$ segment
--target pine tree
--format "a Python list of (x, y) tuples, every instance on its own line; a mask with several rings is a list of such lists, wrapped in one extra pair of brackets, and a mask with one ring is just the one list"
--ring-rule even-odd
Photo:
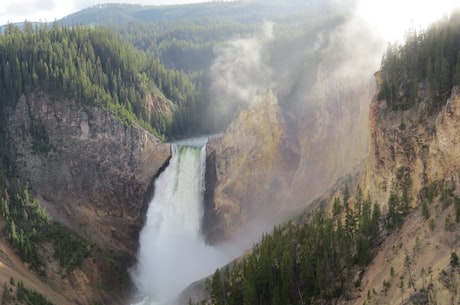
[(223, 300), (224, 292), (222, 280), (222, 277), (219, 269), (216, 269), (216, 270), (212, 278), (211, 285), (211, 291), (210, 293), (213, 304), (224, 304)]
[(454, 77), (453, 84), (456, 85), (460, 86), (460, 50), (459, 50), (456, 61), (454, 73)]
[(246, 277), (243, 280), (243, 301), (242, 305), (252, 305), (257, 304), (257, 296), (256, 291), (254, 285), (255, 284)]
[(399, 199), (397, 195), (394, 191), (392, 191), (389, 198), (388, 205), (388, 227), (393, 229), (398, 222), (399, 217), (398, 212), (399, 203)]
[(428, 205), (426, 201), (424, 201), (422, 205), (422, 214), (425, 220), (428, 220), (430, 217), (430, 213)]

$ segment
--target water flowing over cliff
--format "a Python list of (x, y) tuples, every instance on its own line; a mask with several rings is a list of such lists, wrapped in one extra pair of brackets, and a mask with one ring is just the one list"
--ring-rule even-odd
[(155, 194), (149, 206), (145, 225), (140, 234), (140, 247), (138, 255), (138, 264), (132, 272), (132, 276), (141, 296), (145, 300), (140, 304), (163, 304), (172, 301), (188, 284), (209, 274), (225, 262), (224, 256), (215, 248), (206, 245), (201, 233), (201, 223), (204, 212), (203, 202), (204, 178), (206, 159), (206, 138), (198, 138), (193, 140), (179, 143), (172, 145), (172, 157), (168, 166), (155, 182)]

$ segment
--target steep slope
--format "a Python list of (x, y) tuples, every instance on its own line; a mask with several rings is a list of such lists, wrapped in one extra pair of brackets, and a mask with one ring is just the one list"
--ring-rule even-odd
[[(4, 289), (8, 290), (11, 286), (11, 278), (16, 282), (22, 281), (27, 288), (36, 291), (55, 304), (74, 304), (72, 298), (76, 296), (69, 297), (69, 292), (66, 297), (63, 292), (52, 288), (36, 275), (31, 272), (27, 265), (22, 262), (18, 257), (17, 254), (12, 251), (6, 240), (2, 237), (0, 240), (0, 268), (2, 271), (0, 274), (0, 282), (3, 288), (2, 294), (5, 294)], [(2, 298), (2, 300), (6, 305), (8, 302)]]
[[(384, 204), (388, 223), (395, 213), (395, 205), (402, 204), (412, 208), (404, 222), (382, 243), (376, 256), (364, 274), (355, 304), (453, 304), (458, 302), (458, 236), (460, 217), (459, 177), (460, 167), (459, 149), (460, 139), (460, 104), (458, 44), (452, 42), (457, 41), (460, 34), (458, 23), (460, 16), (459, 11), (431, 26), (423, 35), (409, 35), (405, 44), (399, 50), (389, 47), (381, 71), (375, 74), (377, 83), (379, 101), (373, 100), (370, 109), (370, 152), (361, 184), (370, 195)], [(402, 191), (402, 197), (395, 196)]]
[[(211, 240), (216, 241), (223, 237), (234, 236), (243, 225), (247, 225), (249, 220), (257, 219), (262, 223), (265, 219), (267, 225), (274, 221), (272, 215), (278, 215), (284, 207), (279, 202), (284, 195), (283, 191), (289, 188), (293, 173), (297, 167), (299, 156), (289, 144), (287, 131), (277, 99), (273, 92), (269, 90), (266, 94), (255, 97), (248, 109), (241, 111), (225, 132), (222, 137), (210, 141), (207, 147), (208, 152), (206, 200), (208, 208), (213, 209), (218, 219), (209, 224), (205, 223), (205, 229)], [(209, 228), (213, 224), (218, 226)]]
[[(387, 304), (400, 302), (404, 304), (443, 304), (458, 302), (457, 289), (459, 280), (457, 263), (451, 261), (454, 254), (458, 251), (459, 243), (457, 233), (460, 228), (458, 224), (459, 198), (459, 176), (460, 166), (459, 149), (460, 137), (458, 133), (460, 126), (460, 93), (458, 87), (453, 87), (451, 96), (439, 113), (429, 116), (418, 107), (414, 107), (402, 113), (390, 110), (385, 101), (372, 103), (370, 115), (371, 125), (371, 146), (364, 180), (362, 181), (373, 198), (379, 198), (382, 203), (388, 203), (390, 196), (404, 180), (410, 181), (410, 204), (413, 209), (401, 227), (389, 236), (381, 246), (378, 253), (364, 274), (360, 289), (360, 295), (353, 304)], [(384, 209), (389, 209), (385, 204)]]
[[(315, 202), (319, 211), (305, 214), (285, 224), (278, 226), (233, 265), (214, 274), (207, 284), (208, 295), (195, 293), (191, 295), (209, 300), (213, 304), (253, 301), (263, 299), (266, 304), (276, 304), (288, 300), (294, 304), (304, 304), (306, 300), (314, 300), (322, 304), (417, 304), (445, 304), (458, 302), (459, 264), (458, 256), (460, 220), (459, 163), (458, 153), (459, 107), (459, 89), (454, 87), (450, 98), (439, 112), (428, 117), (416, 107), (403, 112), (405, 128), (401, 128), (401, 114), (386, 107), (386, 102), (373, 101), (371, 105), (371, 151), (363, 171), (351, 179), (343, 179), (324, 196)], [(337, 263), (341, 266), (330, 272), (320, 272), (320, 268), (327, 268)], [(310, 258), (311, 252), (316, 247), (322, 249)], [(332, 280), (327, 284), (322, 283), (329, 275)], [(308, 228), (312, 225), (318, 227), (310, 232)], [(272, 287), (281, 287), (279, 292)]]
[(47, 205), (51, 214), (64, 223), (82, 233), (91, 240), (98, 241), (101, 245), (131, 253), (136, 249), (137, 240), (136, 235), (142, 223), (142, 213), (146, 190), (155, 174), (167, 161), (170, 155), (169, 145), (164, 144), (140, 127), (126, 127), (112, 115), (96, 107), (86, 107), (72, 100), (54, 100), (41, 92), (25, 97), (21, 97), (15, 107), (7, 110), (7, 143), (12, 163), (19, 180), (31, 186)]
[[(356, 297), (351, 304), (455, 304), (459, 302), (458, 291), (460, 276), (458, 263), (455, 259), (459, 247), (458, 238), (459, 225), (455, 221), (454, 216), (458, 208), (453, 205), (447, 205), (438, 198), (430, 204), (428, 209), (430, 216), (429, 220), (425, 218), (421, 207), (411, 212), (400, 229), (390, 235), (380, 247), (377, 254), (363, 275)], [(454, 194), (458, 199), (460, 194), (459, 190), (460, 184), (456, 185), (457, 190)]]
[[(55, 23), (51, 29), (42, 24), (34, 28), (26, 22), (23, 30), (9, 24), (0, 38), (0, 86), (3, 95), (0, 101), (0, 190), (2, 241), (10, 243), (3, 246), (2, 262), (13, 277), (36, 289), (48, 288), (57, 292), (69, 302), (87, 304), (96, 302), (120, 304), (124, 302), (122, 295), (130, 290), (127, 268), (133, 264), (138, 244), (138, 233), (143, 223), (147, 203), (153, 192), (153, 179), (170, 158), (170, 147), (151, 134), (168, 128), (177, 105), (172, 103), (155, 83), (167, 73), (171, 77), (177, 74), (162, 70), (153, 80), (145, 73), (153, 73), (162, 67), (157, 62), (151, 61), (108, 31), (80, 27), (62, 28)], [(14, 255), (21, 257), (23, 264)], [(167, 94), (178, 94), (178, 90)]]
[(458, 146), (460, 139), (458, 134), (460, 97), (459, 88), (455, 86), (450, 97), (440, 113), (429, 116), (418, 107), (414, 107), (404, 112), (396, 112), (389, 109), (385, 101), (380, 102), (375, 101), (371, 104), (370, 119), (371, 136), (370, 155), (368, 162), (367, 183), (370, 192), (373, 197), (388, 201), (391, 190), (404, 178), (410, 179), (412, 187), (411, 195), (413, 207), (425, 199), (429, 182), (441, 180), (457, 174), (459, 169), (458, 155), (459, 151)]
[[(305, 213), (284, 224), (277, 226), (239, 260), (225, 269), (217, 270), (207, 282), (205, 299), (212, 304), (244, 303), (289, 304), (455, 304), (459, 302), (458, 291), (460, 277), (458, 251), (460, 244), (458, 237), (460, 226), (459, 158), (460, 98), (459, 15), (458, 11), (421, 34), (409, 35), (406, 45), (398, 47), (391, 46), (384, 58), (381, 71), (375, 74), (377, 91), (370, 106), (369, 117), (369, 154), (362, 172), (340, 180), (332, 190), (314, 202), (317, 210)], [(318, 120), (308, 112), (329, 108), (311, 107), (303, 115), (305, 127), (311, 122), (320, 140), (316, 142), (325, 148), (333, 145), (324, 138), (322, 125), (334, 120), (340, 130), (324, 133), (328, 135), (339, 135), (334, 142), (347, 133), (342, 130), (351, 125), (349, 119), (334, 115), (326, 116), (334, 111), (318, 111)], [(346, 94), (329, 83), (324, 82), (314, 85), (312, 96), (319, 101), (336, 101), (334, 97), (340, 97), (347, 101)], [(345, 151), (352, 155), (354, 146), (359, 147), (363, 142), (350, 140), (353, 144), (338, 141), (336, 156), (339, 161)], [(310, 165), (308, 150), (302, 150), (303, 145), (297, 146), (302, 170)], [(328, 171), (327, 162), (317, 161), (315, 167)], [(324, 154), (329, 163), (334, 155), (325, 150)], [(327, 181), (327, 177), (318, 176), (319, 181)], [(297, 181), (308, 180), (308, 175)], [(299, 143), (308, 141), (299, 137)], [(333, 168), (342, 166), (338, 161)], [(320, 153), (314, 147), (311, 152)], [(333, 98), (322, 100), (321, 96)], [(363, 130), (349, 129), (354, 132)]]
[[(100, 286), (124, 284), (107, 270), (119, 269), (122, 277), (128, 277), (124, 270), (133, 262), (137, 247), (138, 235), (142, 225), (147, 203), (153, 190), (149, 188), (153, 178), (170, 157), (170, 148), (145, 130), (137, 126), (127, 127), (116, 119), (113, 115), (97, 107), (84, 106), (70, 99), (57, 100), (39, 92), (26, 97), (22, 96), (13, 108), (7, 107), (6, 137), (7, 149), (11, 168), (16, 175), (11, 181), (17, 181), (30, 187), (50, 215), (102, 249), (103, 253), (95, 254), (93, 261), (88, 261), (69, 275), (68, 281), (62, 281), (52, 259), (47, 263), (45, 271), (50, 285), (69, 298), (85, 303), (95, 300), (107, 294), (93, 288)], [(108, 258), (104, 252), (113, 252), (113, 262), (103, 262)], [(119, 303), (113, 299), (109, 302)]]
[(207, 188), (208, 221), (205, 225), (205, 232), (210, 231), (214, 239), (220, 235), (232, 236), (243, 225), (250, 224), (267, 228), (304, 208), (306, 204), (326, 191), (340, 177), (355, 170), (356, 166), (364, 161), (368, 150), (368, 137), (367, 124), (368, 102), (371, 98), (374, 88), (371, 82), (364, 81), (354, 86), (342, 79), (335, 83), (327, 78), (332, 75), (319, 73), (319, 78), (311, 93), (306, 98), (306, 106), (293, 116), (280, 107), (273, 92), (257, 97), (247, 110), (243, 110), (221, 137), (210, 142), (208, 149)]

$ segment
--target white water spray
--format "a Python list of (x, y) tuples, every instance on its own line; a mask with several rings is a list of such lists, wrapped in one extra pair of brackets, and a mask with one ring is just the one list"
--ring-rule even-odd
[(201, 223), (203, 215), (203, 204), (204, 176), (206, 160), (206, 140), (196, 139), (192, 142), (187, 142), (172, 144), (172, 156), (168, 166), (155, 182), (155, 195), (149, 206), (145, 225), (140, 234), (140, 247), (138, 255), (138, 264), (131, 274), (141, 297), (145, 299), (139, 304), (173, 304), (174, 300), (187, 285), (212, 273), (218, 267), (225, 263), (228, 259), (215, 248), (206, 245), (201, 234)]

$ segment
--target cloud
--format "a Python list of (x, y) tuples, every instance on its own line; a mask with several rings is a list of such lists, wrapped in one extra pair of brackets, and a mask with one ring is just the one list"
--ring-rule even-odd
[(68, 2), (60, 2), (56, 0), (26, 0), (21, 2), (9, 0), (4, 0), (0, 6), (0, 26), (9, 22), (17, 23), (15, 22), (22, 22), (26, 20), (31, 21), (51, 21), (57, 18), (64, 16), (68, 10), (66, 8), (70, 7)]
[(38, 11), (53, 10), (56, 8), (56, 1), (54, 0), (32, 0), (34, 1), (29, 1), (17, 2), (9, 3), (7, 7), (7, 11), (16, 12), (20, 12), (24, 14), (27, 14)]
[(52, 21), (56, 19), (60, 19), (75, 12), (100, 3), (109, 3), (120, 2), (133, 4), (154, 5), (168, 5), (184, 3), (189, 3), (206, 2), (203, 0), (126, 0), (122, 1), (104, 0), (84, 0), (80, 1), (74, 0), (24, 0), (20, 1), (14, 0), (2, 0), (0, 6), (0, 25), (3, 25), (9, 22), (23, 22), (24, 20), (33, 21)]

